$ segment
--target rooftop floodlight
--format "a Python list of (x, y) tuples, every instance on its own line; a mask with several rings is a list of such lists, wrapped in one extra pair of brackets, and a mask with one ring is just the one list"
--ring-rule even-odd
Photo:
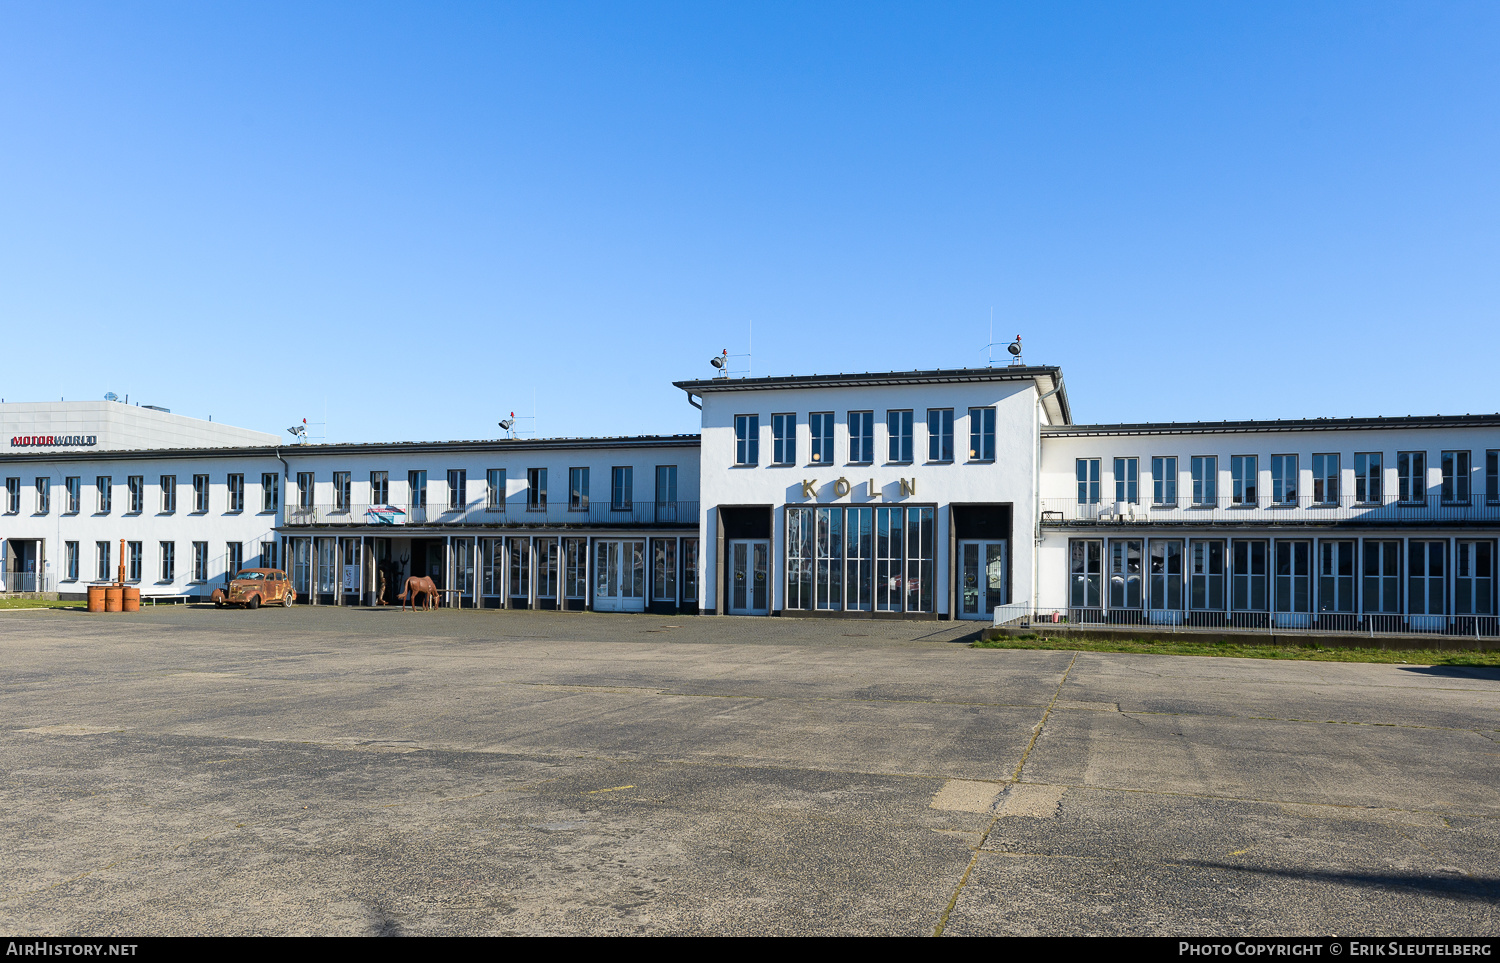
[(728, 377), (728, 358), (727, 349), (724, 349), (720, 356), (715, 356), (710, 359), (710, 363), (714, 368), (718, 369), (715, 377)]
[(1022, 349), (1021, 344), (1021, 338), (1018, 334), (1015, 341), (1008, 345), (1007, 349), (1011, 355), (1019, 357), (1021, 354)]

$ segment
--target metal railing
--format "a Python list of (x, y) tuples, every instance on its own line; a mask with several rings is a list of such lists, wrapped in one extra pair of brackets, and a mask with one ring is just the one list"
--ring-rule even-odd
[(1075, 498), (1045, 498), (1040, 501), (1041, 523), (1045, 526), (1107, 525), (1198, 525), (1363, 524), (1382, 525), (1500, 523), (1500, 500), (1479, 494), (1465, 501), (1454, 501), (1435, 493), (1414, 501), (1388, 501), (1378, 504), (1359, 503), (1349, 499), (1333, 502), (1315, 502), (1309, 495), (1278, 502), (1264, 496), (1245, 502), (1223, 497), (1201, 504), (1184, 500), (1170, 505), (1120, 502), (1081, 502)]
[(33, 572), (7, 573), (0, 573), (0, 591), (11, 593), (20, 593), (43, 592), (51, 591), (48, 585), (49, 581), (45, 573)]
[(1500, 618), (1495, 615), (1434, 615), (1379, 613), (1322, 613), (1090, 607), (1073, 606), (1056, 608), (1034, 607), (1024, 603), (996, 607), (994, 625), (1014, 628), (1024, 624), (1032, 627), (1061, 626), (1171, 628), (1207, 630), (1263, 631), (1269, 634), (1412, 635), (1438, 635), (1454, 637), (1485, 638), (1500, 637)]
[(528, 509), (524, 503), (507, 505), (504, 511), (487, 508), (482, 504), (451, 508), (446, 506), (395, 504), (314, 505), (309, 507), (287, 506), (284, 524), (289, 527), (404, 527), (408, 526), (469, 527), (593, 527), (670, 525), (684, 527), (697, 527), (699, 515), (699, 501), (679, 501), (669, 502), (648, 501), (616, 506), (607, 501), (590, 503), (581, 508), (569, 508), (566, 503), (549, 505), (544, 509)]

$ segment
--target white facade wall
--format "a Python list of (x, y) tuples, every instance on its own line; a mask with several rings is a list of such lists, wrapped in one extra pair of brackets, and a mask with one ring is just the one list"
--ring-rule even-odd
[[(1038, 407), (1034, 381), (994, 381), (962, 383), (787, 387), (758, 390), (704, 388), (702, 395), (703, 511), (700, 532), (703, 556), (703, 608), (721, 612), (717, 507), (722, 506), (767, 506), (771, 507), (772, 612), (784, 609), (786, 590), (786, 507), (802, 506), (861, 505), (936, 506), (936, 614), (951, 616), (950, 506), (956, 504), (1008, 504), (1012, 506), (1011, 579), (1013, 600), (1030, 598), (1032, 586)], [(954, 459), (950, 464), (928, 460), (927, 410), (954, 409)], [(996, 409), (996, 447), (993, 462), (967, 457), (970, 437), (969, 408)], [(850, 411), (874, 411), (875, 460), (871, 464), (850, 461), (849, 418)], [(797, 461), (789, 466), (773, 465), (772, 414), (791, 412), (797, 414)], [(889, 459), (888, 411), (912, 410), (914, 426), (913, 460), (907, 464)], [(834, 463), (812, 463), (809, 413), (830, 411), (835, 417)], [(759, 415), (759, 464), (752, 466), (736, 465), (735, 415)], [(803, 481), (815, 481), (813, 498), (803, 496)], [(848, 480), (849, 494), (838, 495), (838, 480)], [(915, 491), (903, 495), (902, 478), (915, 485)]]

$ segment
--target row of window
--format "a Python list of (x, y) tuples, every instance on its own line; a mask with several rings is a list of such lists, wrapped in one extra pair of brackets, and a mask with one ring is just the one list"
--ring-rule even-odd
[(1081, 608), (1228, 611), (1295, 613), (1403, 613), (1409, 615), (1495, 615), (1494, 572), (1496, 546), (1494, 540), (1372, 539), (1150, 539), (1070, 540), (1070, 606)]
[[(613, 510), (630, 510), (633, 506), (633, 466), (617, 466), (610, 469), (610, 505)], [(588, 510), (590, 497), (590, 469), (586, 467), (569, 468), (568, 506), (570, 510)], [(527, 510), (544, 511), (548, 505), (548, 468), (527, 469)], [(504, 511), (506, 503), (506, 469), (490, 469), (486, 471), (484, 502), (487, 511)], [(468, 486), (466, 469), (447, 471), (447, 510), (454, 511), (465, 510)], [(677, 466), (656, 466), (656, 504), (671, 504), (677, 501)], [(352, 472), (332, 472), (334, 511), (348, 511), (352, 505)], [(428, 507), (427, 471), (408, 471), (407, 483), (413, 508), (424, 509)], [(389, 472), (372, 470), (369, 474), (370, 505), (389, 505), (390, 490)], [(315, 473), (299, 472), (297, 478), (297, 496), (299, 509), (314, 508)]]
[[(113, 542), (102, 540), (95, 543), (95, 581), (112, 581), (116, 576)], [(158, 552), (159, 583), (171, 583), (176, 581), (176, 542), (160, 541)], [(128, 540), (125, 544), (126, 581), (138, 582), (142, 580), (144, 542)], [(210, 557), (208, 542), (193, 541), (191, 582), (208, 582)], [(80, 542), (67, 540), (64, 544), (64, 581), (77, 581), (80, 577)], [(237, 573), (244, 565), (243, 542), (227, 542), (224, 556), (224, 572)], [(276, 568), (277, 545), (275, 541), (260, 542), (261, 567)]]
[[(835, 463), (835, 412), (814, 412), (807, 414), (807, 432), (800, 443), (797, 413), (771, 414), (772, 466), (797, 465), (799, 444), (807, 444), (809, 465), (823, 465)], [(913, 463), (916, 449), (914, 410), (887, 410), (885, 424), (886, 462), (902, 464)], [(876, 459), (876, 424), (874, 411), (847, 411), (847, 464), (872, 464)], [(926, 409), (926, 439), (927, 461), (933, 463), (954, 462), (955, 409)], [(968, 408), (968, 462), (993, 462), (995, 458), (996, 409), (992, 407)], [(760, 414), (734, 415), (736, 466), (759, 465)]]
[[(157, 489), (159, 512), (166, 515), (177, 511), (178, 489), (177, 475), (160, 475)], [(141, 514), (146, 508), (146, 484), (144, 476), (127, 476), (126, 514)], [(78, 514), (82, 510), (83, 498), (82, 477), (69, 476), (64, 478), (62, 514)], [(227, 496), (226, 513), (239, 513), (245, 510), (245, 475), (229, 473), (226, 484)], [(94, 487), (94, 514), (109, 514), (113, 509), (113, 476), (96, 476)], [(192, 513), (203, 514), (210, 510), (210, 475), (197, 474), (192, 477)], [(51, 477), (42, 476), (34, 479), (34, 514), (45, 515), (51, 511)], [(279, 476), (273, 473), (262, 474), (262, 511), (275, 511), (279, 505)], [(6, 481), (5, 514), (19, 514), (23, 480), (10, 476)]]
[[(610, 469), (610, 502), (612, 509), (627, 510), (633, 507), (633, 467), (619, 466)], [(527, 509), (545, 510), (548, 503), (548, 469), (535, 467), (527, 472)], [(590, 470), (586, 467), (569, 469), (569, 509), (585, 510), (589, 507)], [(491, 469), (486, 472), (485, 508), (499, 512), (505, 509), (506, 469)], [(677, 502), (677, 466), (656, 466), (656, 503), (669, 504)], [(159, 513), (170, 514), (177, 511), (178, 487), (176, 475), (160, 475), (156, 494)], [(266, 472), (261, 477), (261, 512), (274, 512), (280, 507), (280, 475)], [(140, 514), (146, 509), (146, 485), (144, 476), (128, 475), (126, 514)], [(82, 477), (68, 476), (63, 483), (63, 514), (77, 514), (83, 509)], [(448, 510), (462, 510), (467, 488), (466, 470), (448, 470)], [(227, 513), (243, 513), (245, 504), (245, 475), (236, 473), (227, 475)], [(100, 475), (95, 480), (94, 514), (109, 514), (113, 508), (113, 476)], [(210, 475), (197, 473), (192, 479), (192, 512), (200, 514), (210, 511)], [(332, 472), (335, 511), (351, 508), (352, 473)], [(413, 507), (427, 508), (427, 471), (409, 471), (407, 480)], [(389, 504), (390, 488), (388, 471), (371, 471), (370, 476), (370, 504)], [(34, 515), (50, 514), (52, 480), (43, 476), (34, 478)], [(308, 510), (314, 506), (315, 472), (297, 473), (297, 507)], [(22, 478), (6, 478), (5, 514), (21, 513)]]
[[(1269, 459), (1270, 502), (1274, 504), (1339, 504), (1342, 492), (1347, 498), (1340, 453), (1312, 454), (1309, 490), (1305, 488), (1297, 454), (1271, 455)], [(1471, 501), (1474, 478), (1473, 453), (1465, 449), (1440, 452), (1440, 497), (1445, 504), (1466, 505)], [(1352, 501), (1358, 504), (1383, 504), (1388, 494), (1384, 453), (1364, 452), (1353, 454)], [(1396, 501), (1408, 504), (1425, 503), (1429, 496), (1427, 451), (1396, 452), (1394, 475)], [(1229, 502), (1254, 506), (1263, 494), (1259, 455), (1229, 456)], [(1219, 457), (1210, 455), (1189, 457), (1190, 505), (1214, 505), (1219, 501)], [(1155, 506), (1178, 505), (1179, 459), (1176, 455), (1150, 458), (1150, 496)], [(1113, 458), (1114, 501), (1139, 504), (1142, 496), (1139, 457)], [(1080, 503), (1092, 504), (1101, 502), (1101, 458), (1076, 459), (1077, 498)], [(1500, 450), (1488, 450), (1483, 458), (1487, 501), (1500, 505)]]

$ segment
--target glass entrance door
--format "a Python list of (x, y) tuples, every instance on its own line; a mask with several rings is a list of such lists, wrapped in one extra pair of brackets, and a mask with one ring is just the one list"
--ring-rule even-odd
[(641, 540), (600, 540), (595, 543), (595, 579), (594, 607), (596, 611), (644, 612), (645, 608), (645, 542)]
[(960, 566), (960, 581), (959, 618), (984, 621), (992, 618), (994, 608), (1009, 602), (1006, 591), (1007, 541), (969, 541), (958, 542)]
[(768, 567), (770, 543), (766, 540), (734, 540), (727, 543), (729, 560), (728, 615), (769, 615), (769, 576)]

